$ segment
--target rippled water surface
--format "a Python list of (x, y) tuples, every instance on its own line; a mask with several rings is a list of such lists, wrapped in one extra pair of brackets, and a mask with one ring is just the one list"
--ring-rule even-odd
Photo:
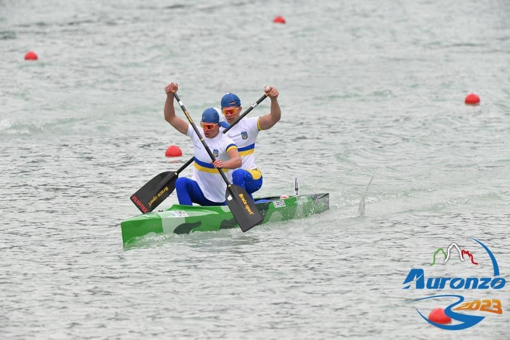
[[(510, 2), (500, 0), (464, 1), (278, 1), (125, 1), (103, 2), (48, 0), (0, 1), (0, 201), (1, 216), (0, 329), (1, 339), (335, 339), (340, 338), (401, 339), (508, 339), (510, 304), (508, 286), (500, 290), (403, 290), (403, 282), (411, 268), (424, 268), (427, 277), (492, 276), (490, 256), (470, 238), (481, 240), (495, 255), (503, 278), (510, 272), (509, 232), (510, 218), (510, 63)], [(146, 238), (131, 247), (122, 247), (120, 222), (139, 213), (128, 197), (157, 173), (176, 169), (193, 154), (189, 140), (163, 121), (164, 87), (170, 80), (180, 83), (180, 96), (194, 119), (208, 106), (217, 106), (224, 92), (237, 92), (246, 107), (260, 97), (265, 84), (279, 88), (283, 119), (274, 128), (259, 135), (257, 158), (266, 179), (260, 195), (293, 194), (295, 177), (299, 178), (302, 193), (330, 192), (330, 211), (307, 219), (267, 224), (245, 233), (237, 230)], [(467, 300), (500, 299), (504, 314), (472, 312), (487, 317), (477, 326), (453, 333), (426, 324), (415, 308), (427, 315), (434, 308), (444, 308), (455, 301), (437, 299), (413, 304), (411, 300), (435, 294), (463, 294)], [(456, 259), (430, 267), (434, 252), (454, 242), (473, 253), (479, 267)], [(182, 147), (184, 159), (170, 161), (163, 153), (171, 143)], [(482, 97), (480, 106), (464, 106), (464, 97), (473, 91)], [(29, 49), (39, 54), (39, 61), (27, 62), (22, 59)], [(255, 109), (250, 116), (268, 113), (269, 100)], [(271, 22), (277, 14), (286, 17), (285, 26)], [(358, 207), (371, 179), (363, 213)], [(177, 201), (174, 194), (160, 206), (168, 207)]]

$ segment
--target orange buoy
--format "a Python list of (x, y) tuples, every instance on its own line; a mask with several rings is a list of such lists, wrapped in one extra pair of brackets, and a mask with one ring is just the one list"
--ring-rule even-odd
[(470, 105), (476, 105), (480, 103), (480, 99), (479, 96), (473, 93), (470, 93), (465, 99), (465, 104)]
[(430, 321), (440, 324), (450, 324), (452, 320), (444, 313), (444, 309), (440, 308), (436, 308), (430, 312), (429, 317), (428, 317)]
[(273, 22), (276, 23), (284, 24), (286, 23), (285, 19), (281, 16), (278, 16), (274, 18)]
[(177, 157), (182, 156), (182, 152), (180, 148), (178, 146), (172, 145), (168, 147), (165, 153), (165, 156), (168, 157)]
[(36, 53), (32, 51), (30, 51), (25, 54), (25, 60), (38, 60), (38, 57)]

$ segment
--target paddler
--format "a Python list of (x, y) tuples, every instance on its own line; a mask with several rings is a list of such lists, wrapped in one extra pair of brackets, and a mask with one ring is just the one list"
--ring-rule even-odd
[[(261, 171), (257, 166), (255, 162), (255, 145), (258, 135), (261, 130), (267, 130), (273, 127), (281, 118), (281, 110), (278, 101), (279, 92), (275, 87), (266, 86), (265, 91), (266, 95), (270, 98), (271, 102), (270, 113), (259, 117), (244, 118), (234, 126), (226, 133), (236, 144), (242, 159), (242, 167), (235, 170), (232, 175), (234, 185), (238, 185), (247, 191), (253, 199), (252, 194), (260, 189), (263, 183), (263, 176)], [(226, 93), (221, 100), (221, 109), (229, 125), (236, 120), (242, 111), (241, 100), (235, 93)]]
[(227, 136), (220, 132), (220, 114), (218, 109), (208, 108), (202, 113), (201, 126), (197, 128), (204, 138), (205, 142), (211, 150), (216, 159), (214, 163), (200, 141), (193, 128), (188, 122), (176, 116), (174, 106), (174, 93), (178, 91), (178, 84), (172, 82), (164, 88), (167, 96), (164, 108), (165, 120), (169, 123), (178, 131), (192, 139), (194, 147), (194, 157), (193, 178), (179, 177), (175, 184), (179, 204), (188, 205), (195, 203), (205, 206), (225, 205), (226, 184), (217, 169), (222, 169), (227, 177), (231, 181), (231, 172), (227, 169), (237, 169), (243, 164), (235, 143)]

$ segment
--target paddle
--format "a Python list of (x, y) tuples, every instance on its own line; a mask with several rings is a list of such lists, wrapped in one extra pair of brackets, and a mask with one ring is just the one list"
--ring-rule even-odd
[(193, 162), (194, 158), (190, 158), (181, 168), (174, 172), (169, 171), (167, 172), (162, 172), (153, 178), (129, 198), (135, 204), (142, 213), (151, 212), (174, 191), (176, 181), (180, 172), (184, 170), (187, 166)]
[[(263, 217), (257, 209), (253, 201), (245, 190), (238, 186), (231, 184), (221, 169), (217, 168), (218, 171), (227, 185), (227, 188), (225, 194), (225, 198), (230, 209), (235, 219), (244, 233), (262, 221)], [(213, 154), (208, 146), (205, 142), (203, 137), (200, 133), (193, 121), (187, 110), (184, 106), (176, 92), (174, 96), (185, 115), (201, 142), (213, 162), (216, 160)]]
[[(194, 161), (194, 157), (192, 157), (178, 170), (174, 172), (171, 171), (163, 172), (157, 175), (148, 182), (130, 197), (131, 200), (139, 210), (143, 213), (151, 212), (173, 192), (175, 188), (175, 183), (180, 173), (189, 165)], [(225, 133), (228, 131), (265, 99), (268, 97), (265, 93), (243, 113), (227, 128), (222, 132)]]

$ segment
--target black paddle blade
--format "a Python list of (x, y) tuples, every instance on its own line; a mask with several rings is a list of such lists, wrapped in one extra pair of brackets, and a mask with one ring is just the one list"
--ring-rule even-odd
[(262, 221), (263, 217), (257, 209), (254, 202), (246, 191), (240, 187), (232, 184), (228, 185), (225, 197), (228, 205), (233, 215), (243, 232), (247, 231)]
[(151, 212), (173, 192), (175, 188), (175, 183), (178, 177), (178, 175), (174, 172), (164, 172), (157, 175), (130, 197), (131, 201), (136, 205), (139, 210), (143, 213)]

